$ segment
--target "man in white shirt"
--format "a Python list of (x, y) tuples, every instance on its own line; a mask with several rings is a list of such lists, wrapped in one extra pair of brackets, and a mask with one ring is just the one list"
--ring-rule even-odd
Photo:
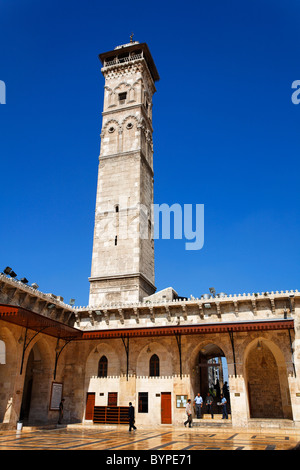
[(187, 419), (184, 423), (185, 428), (188, 422), (191, 429), (192, 419), (192, 410), (191, 399), (188, 399), (188, 404), (187, 402), (186, 409)]
[(194, 402), (196, 409), (196, 415), (198, 419), (201, 419), (202, 417), (201, 409), (203, 404), (203, 400), (200, 394), (201, 393), (198, 393), (194, 400)]
[(221, 397), (222, 411), (222, 415), (223, 413), (222, 419), (228, 419), (227, 405), (226, 407), (227, 402), (226, 398), (225, 398), (222, 393), (220, 399)]

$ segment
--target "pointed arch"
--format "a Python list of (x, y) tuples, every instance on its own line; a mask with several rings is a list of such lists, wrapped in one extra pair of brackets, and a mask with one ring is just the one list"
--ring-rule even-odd
[(105, 133), (107, 128), (110, 127), (114, 126), (117, 129), (115, 130), (119, 130), (120, 126), (120, 124), (118, 120), (112, 118), (105, 122), (105, 124), (103, 126), (102, 131), (103, 137)]
[(149, 364), (149, 376), (153, 376), (156, 377), (160, 376), (160, 364), (159, 357), (155, 354), (153, 354), (150, 359)]
[(288, 367), (282, 348), (273, 341), (262, 336), (259, 336), (250, 342), (245, 350), (244, 371), (248, 395), (249, 414), (250, 418), (279, 419), (283, 418), (288, 419), (292, 419), (292, 413), (291, 400), (288, 381), (288, 372), (291, 372)]
[(108, 361), (106, 356), (104, 354), (100, 359), (98, 363), (98, 377), (105, 378), (103, 377), (107, 377), (108, 365)]
[(119, 134), (120, 126), (118, 121), (114, 119), (109, 119), (104, 125), (102, 129), (101, 136), (101, 155), (103, 156), (110, 155), (118, 153), (119, 149)]

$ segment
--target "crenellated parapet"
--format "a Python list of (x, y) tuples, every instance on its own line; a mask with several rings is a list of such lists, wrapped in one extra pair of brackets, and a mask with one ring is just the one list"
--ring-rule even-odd
[(298, 327), (300, 314), (300, 294), (299, 290), (265, 292), (252, 294), (238, 294), (224, 295), (218, 298), (198, 298), (192, 297), (183, 299), (179, 298), (168, 299), (158, 298), (156, 293), (153, 299), (148, 298), (142, 302), (126, 303), (111, 302), (104, 305), (72, 306), (65, 303), (62, 297), (45, 293), (0, 273), (0, 303), (26, 309), (43, 316), (48, 317), (69, 325), (74, 323), (77, 328), (84, 331), (90, 330), (156, 327), (206, 325), (235, 322), (252, 322), (283, 319), (294, 319), (296, 328)]
[[(134, 303), (111, 303), (103, 305), (83, 307), (76, 307), (78, 321), (77, 327), (87, 329), (128, 327), (158, 326), (197, 324), (243, 321), (248, 322), (262, 320), (270, 320), (294, 318), (297, 309), (300, 309), (300, 292), (296, 290), (284, 291), (226, 295), (218, 298), (196, 298), (192, 297), (184, 299), (177, 298), (171, 299), (164, 299), (146, 300)], [(87, 311), (91, 311), (95, 321), (93, 326), (88, 318)]]

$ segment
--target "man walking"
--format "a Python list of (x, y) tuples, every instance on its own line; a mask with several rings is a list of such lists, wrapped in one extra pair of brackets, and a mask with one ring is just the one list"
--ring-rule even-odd
[(196, 409), (196, 415), (198, 419), (201, 419), (202, 417), (201, 409), (203, 404), (203, 400), (200, 394), (201, 393), (198, 393), (194, 400)]
[(188, 399), (188, 404), (187, 402), (186, 409), (187, 419), (184, 423), (185, 428), (186, 426), (189, 422), (189, 428), (191, 428), (192, 420), (192, 410), (191, 399)]
[(133, 427), (134, 430), (138, 429), (135, 427), (134, 421), (135, 423), (135, 418), (134, 407), (132, 406), (132, 402), (129, 402), (129, 429), (130, 433)]

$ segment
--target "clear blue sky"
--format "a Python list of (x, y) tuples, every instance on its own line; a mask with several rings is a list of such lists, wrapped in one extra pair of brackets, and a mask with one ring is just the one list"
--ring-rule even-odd
[(0, 106), (1, 197), (0, 270), (9, 264), (17, 274), (39, 284), (41, 290), (63, 296), (67, 302), (72, 296), (78, 305), (87, 305), (91, 260), (104, 79), (100, 71), (99, 54), (129, 41), (129, 35), (133, 31), (135, 40), (148, 43), (160, 75), (153, 110), (154, 141), (155, 203), (205, 204), (205, 244), (201, 251), (185, 251), (185, 240), (158, 240), (155, 244), (156, 285), (159, 290), (171, 285), (182, 295), (199, 297), (211, 287), (226, 293), (260, 292), (299, 288), (300, 249), (299, 189), (300, 107), (291, 102), (292, 82), (299, 79), (300, 10), (299, 1), (236, 0), (194, 1), (190, 2), (166, 1), (139, 2), (80, 0), (0, 0), (0, 80), (6, 81), (7, 103)]

